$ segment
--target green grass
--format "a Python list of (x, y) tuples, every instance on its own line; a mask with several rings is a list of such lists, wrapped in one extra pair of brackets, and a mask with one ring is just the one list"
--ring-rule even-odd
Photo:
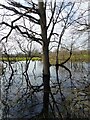
[(4, 58), (0, 58), (0, 61), (24, 61), (28, 60), (37, 61), (41, 61), (42, 59), (38, 57), (32, 57), (34, 58), (28, 57), (12, 57), (6, 58), (8, 57), (2, 57)]
[(42, 58), (37, 57), (33, 57), (32, 60), (33, 61), (42, 61)]

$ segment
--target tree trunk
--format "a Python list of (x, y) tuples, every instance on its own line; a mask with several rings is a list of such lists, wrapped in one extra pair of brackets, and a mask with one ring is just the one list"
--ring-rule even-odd
[(49, 47), (45, 46), (43, 48), (43, 76), (44, 90), (43, 103), (43, 112), (46, 118), (47, 116), (48, 118), (49, 104), (49, 98), (50, 84), (50, 77), (49, 64), (49, 57), (48, 48)]
[(47, 39), (47, 33), (46, 18), (45, 8), (44, 5), (43, 0), (41, 0), (43, 1), (38, 3), (39, 5), (40, 20), (41, 26), (41, 31), (43, 43), (43, 49), (42, 47), (43, 51), (43, 79), (44, 89), (43, 104), (43, 112), (45, 117), (48, 117), (48, 113), (49, 103), (49, 97), (50, 85), (49, 81), (50, 83), (50, 72), (49, 67), (50, 69), (49, 64), (49, 41)]

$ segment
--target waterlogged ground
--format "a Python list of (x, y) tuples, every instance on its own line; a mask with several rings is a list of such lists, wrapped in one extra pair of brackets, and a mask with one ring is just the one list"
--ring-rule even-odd
[[(11, 64), (7, 63), (3, 63), (3, 68), (1, 78), (1, 97), (2, 101), (1, 108), (2, 108), (1, 115), (2, 119), (11, 118), (31, 118), (41, 113), (43, 106), (43, 99), (42, 70), (42, 62), (38, 61), (31, 61), (26, 63), (25, 61), (21, 61), (19, 62), (15, 62)], [(89, 72), (90, 63), (84, 63), (86, 62), (80, 63), (77, 62), (71, 63), (70, 62), (65, 65), (68, 69), (67, 71), (65, 68), (60, 67), (57, 74), (54, 66), (51, 66), (50, 69), (51, 75), (50, 80), (50, 84), (51, 90), (49, 96), (49, 113), (51, 118), (60, 117), (61, 114), (63, 118), (70, 116), (68, 117), (73, 118), (73, 117), (78, 118), (89, 118), (90, 114), (90, 70)]]

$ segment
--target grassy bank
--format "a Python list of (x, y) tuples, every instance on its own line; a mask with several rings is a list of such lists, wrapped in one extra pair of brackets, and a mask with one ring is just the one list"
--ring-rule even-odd
[(0, 58), (0, 61), (15, 61), (13, 62), (20, 61), (24, 61), (28, 60), (37, 61), (35, 60), (40, 61), (43, 60), (39, 57), (32, 57), (34, 58), (28, 57), (12, 57), (6, 58), (8, 57), (2, 57), (4, 58)]
[[(69, 61), (76, 62), (90, 62), (90, 54), (89, 54), (86, 52), (81, 52), (83, 53), (77, 52), (73, 52), (73, 53)], [(33, 58), (29, 57), (22, 57), (24, 56), (20, 57), (19, 56), (17, 57), (8, 57), (10, 58), (4, 57), (0, 58), (0, 61), (24, 61), (28, 60), (37, 61), (42, 61), (42, 55), (39, 57), (31, 57)], [(59, 55), (59, 59), (58, 57), (59, 63), (63, 62), (69, 57), (69, 53), (67, 52), (60, 52)], [(53, 52), (49, 54), (50, 59), (50, 63), (53, 64), (55, 64), (56, 60), (56, 52)]]
[[(73, 53), (69, 61), (76, 62), (90, 62), (90, 54), (86, 53), (85, 55), (85, 53), (79, 54), (75, 54)], [(59, 63), (64, 62), (68, 57), (69, 59), (69, 53), (65, 54), (67, 53), (62, 54), (61, 52), (58, 57)], [(56, 54), (55, 53), (51, 53), (50, 56), (50, 63), (53, 64), (56, 62)]]

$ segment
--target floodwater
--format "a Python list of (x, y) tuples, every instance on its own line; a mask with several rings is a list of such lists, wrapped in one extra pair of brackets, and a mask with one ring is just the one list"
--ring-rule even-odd
[[(43, 108), (43, 88), (42, 81), (43, 83), (42, 76), (43, 66), (42, 62), (38, 61), (30, 61), (30, 64), (29, 62), (21, 61), (22, 62), (7, 63), (3, 63), (2, 74), (0, 75), (1, 83), (1, 105), (0, 103), (1, 109), (0, 113), (2, 119), (13, 118), (32, 118), (37, 115), (40, 114)], [(49, 96), (49, 112), (51, 116), (51, 117), (55, 117), (59, 118), (60, 113), (62, 114), (63, 118), (69, 114), (70, 118), (74, 117), (81, 118), (88, 118), (90, 115), (90, 70), (89, 72), (90, 63), (81, 62), (75, 62), (73, 63), (69, 62), (65, 64), (66, 68), (65, 70), (65, 67), (59, 67), (58, 73), (57, 74), (55, 66), (51, 66), (50, 69), (50, 84), (51, 92)]]

